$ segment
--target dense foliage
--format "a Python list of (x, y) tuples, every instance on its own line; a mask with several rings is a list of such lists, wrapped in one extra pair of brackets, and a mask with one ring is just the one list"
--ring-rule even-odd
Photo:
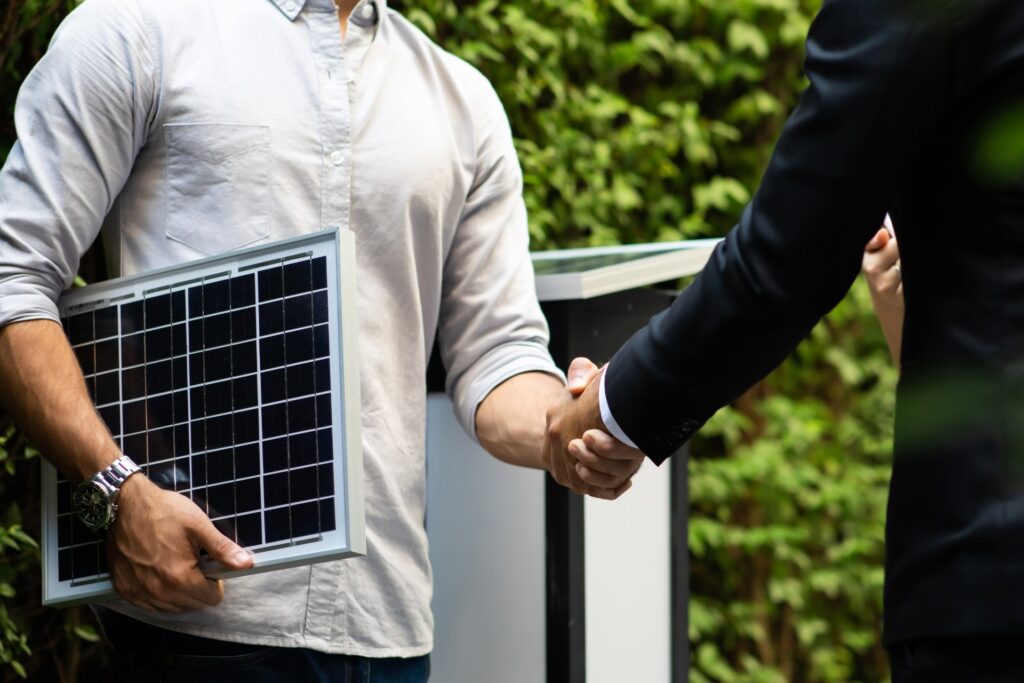
[[(793, 106), (803, 83), (800, 68), (802, 39), (820, 0), (536, 0), (524, 4), (489, 0), (394, 0), (390, 3), (453, 52), (471, 61), (491, 78), (510, 114), (525, 174), (531, 233), (535, 248), (608, 244), (719, 235), (729, 228), (755, 186), (785, 115)], [(690, 635), (694, 650), (693, 681), (883, 681), (888, 675), (879, 642), (884, 508), (891, 437), (892, 395), (895, 376), (860, 282), (783, 367), (713, 420), (694, 443), (690, 464), (692, 511), (690, 539), (693, 567)], [(38, 554), (31, 539), (38, 525), (37, 467), (9, 422), (0, 417), (0, 547), (6, 555), (0, 569), (0, 657), (13, 677), (24, 665), (32, 676), (56, 678), (73, 679), (77, 661), (94, 662), (103, 655), (83, 648), (93, 636), (84, 611), (41, 611), (38, 606)], [(17, 84), (42, 50), (57, 20), (74, 0), (9, 0), (0, 22), (0, 155), (13, 140), (10, 112)]]

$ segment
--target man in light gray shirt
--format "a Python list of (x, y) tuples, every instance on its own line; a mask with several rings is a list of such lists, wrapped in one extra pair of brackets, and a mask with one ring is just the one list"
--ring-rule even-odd
[[(17, 101), (18, 140), (0, 176), (0, 397), (48, 458), (75, 480), (90, 478), (122, 455), (90, 403), (79, 368), (58, 324), (54, 301), (71, 282), (82, 254), (101, 231), (111, 274), (126, 275), (332, 226), (350, 227), (356, 233), (368, 556), (235, 579), (227, 587), (203, 577), (195, 566), (199, 547), (230, 567), (248, 567), (250, 555), (220, 534), (189, 500), (133, 475), (121, 487), (119, 516), (109, 532), (111, 574), (122, 599), (109, 607), (121, 616), (109, 616), (140, 676), (161, 675), (199, 681), (220, 662), (232, 661), (232, 675), (303, 680), (358, 674), (372, 681), (426, 680), (424, 656), (432, 650), (431, 579), (425, 531), (425, 368), (436, 332), (448, 374), (447, 386), (462, 425), (500, 460), (540, 468), (545, 408), (566, 392), (546, 348), (548, 332), (534, 293), (521, 176), (506, 116), (491, 85), (476, 70), (441, 49), (379, 0), (184, 0), (87, 0), (59, 29), (50, 50), (26, 80)], [(641, 461), (642, 456), (597, 433), (590, 448)], [(140, 623), (160, 627), (160, 656), (148, 657)], [(583, 489), (607, 499), (621, 494), (621, 489)]]

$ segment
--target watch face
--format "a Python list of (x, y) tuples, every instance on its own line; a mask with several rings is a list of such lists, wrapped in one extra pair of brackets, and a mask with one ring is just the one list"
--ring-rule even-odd
[(105, 491), (95, 484), (87, 481), (77, 487), (73, 497), (73, 510), (85, 526), (95, 531), (105, 530), (111, 521), (111, 503)]

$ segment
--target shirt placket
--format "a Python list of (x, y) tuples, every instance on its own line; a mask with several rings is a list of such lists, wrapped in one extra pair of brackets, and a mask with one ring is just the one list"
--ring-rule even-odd
[(331, 226), (350, 227), (351, 203), (353, 122), (352, 117), (352, 105), (358, 68), (373, 38), (376, 28), (377, 9), (372, 1), (364, 0), (355, 7), (349, 20), (345, 42), (341, 42), (339, 25), (334, 4), (329, 0), (310, 0), (306, 6), (317, 69), (317, 79), (320, 98), (320, 129), (322, 145), (322, 173), (321, 220), (324, 227)]
[[(309, 25), (311, 44), (317, 68), (317, 80), (319, 96), (319, 129), (322, 146), (321, 159), (321, 227), (350, 227), (352, 187), (353, 101), (358, 68), (375, 35), (378, 16), (376, 6), (369, 0), (364, 0), (355, 7), (348, 23), (347, 33), (343, 44), (335, 6), (331, 0), (307, 0), (303, 13)], [(303, 638), (308, 642), (327, 643), (331, 641), (335, 620), (345, 613), (344, 590), (338, 590), (345, 571), (341, 562), (312, 565)]]

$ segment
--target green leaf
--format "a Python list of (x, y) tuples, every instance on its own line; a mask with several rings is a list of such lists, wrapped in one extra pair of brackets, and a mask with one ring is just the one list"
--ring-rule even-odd
[(751, 52), (754, 56), (760, 59), (767, 57), (769, 50), (768, 42), (765, 36), (757, 26), (741, 20), (737, 20), (730, 23), (727, 35), (728, 44), (733, 51), (740, 52), (746, 50)]
[(14, 526), (9, 528), (8, 532), (13, 538), (22, 543), (30, 546), (37, 549), (39, 547), (35, 539), (34, 539), (17, 526)]
[(90, 642), (97, 642), (100, 640), (100, 636), (91, 625), (85, 624), (79, 624), (74, 627), (73, 632), (81, 639)]

